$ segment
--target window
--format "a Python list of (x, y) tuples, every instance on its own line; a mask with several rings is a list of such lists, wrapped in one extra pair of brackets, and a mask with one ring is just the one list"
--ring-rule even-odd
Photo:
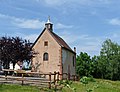
[(73, 55), (73, 68), (75, 65), (75, 57)]
[(48, 61), (48, 53), (44, 53), (43, 56), (43, 61)]
[(45, 41), (44, 44), (44, 46), (48, 46), (48, 41)]

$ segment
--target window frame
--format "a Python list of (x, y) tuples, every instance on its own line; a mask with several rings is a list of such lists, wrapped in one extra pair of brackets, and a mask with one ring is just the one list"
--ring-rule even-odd
[(49, 59), (49, 55), (46, 51), (43, 55), (43, 61), (48, 61)]
[(44, 46), (48, 46), (48, 41), (44, 41)]

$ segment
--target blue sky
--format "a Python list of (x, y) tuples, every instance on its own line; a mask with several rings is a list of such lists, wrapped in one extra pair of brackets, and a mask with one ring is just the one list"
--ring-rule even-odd
[(51, 22), (53, 23), (54, 27), (54, 32), (63, 38), (71, 47), (72, 49), (75, 45), (77, 48), (77, 53), (81, 52), (86, 52), (91, 56), (95, 55), (99, 55), (99, 52), (101, 48), (102, 43), (108, 38), (117, 43), (120, 44), (120, 0), (0, 0), (0, 36), (19, 36), (23, 38), (24, 39), (28, 39), (32, 42), (34, 42), (43, 29), (48, 17), (49, 15), (51, 18)]

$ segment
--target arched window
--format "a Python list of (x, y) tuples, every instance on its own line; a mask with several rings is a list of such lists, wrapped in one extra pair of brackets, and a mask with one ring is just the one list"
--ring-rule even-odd
[(43, 61), (48, 61), (48, 53), (44, 53), (43, 56)]

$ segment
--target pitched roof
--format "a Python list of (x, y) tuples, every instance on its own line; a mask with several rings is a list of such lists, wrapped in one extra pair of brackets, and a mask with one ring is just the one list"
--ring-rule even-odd
[(61, 47), (63, 47), (69, 50), (73, 51), (65, 41), (59, 36), (53, 32), (50, 32), (55, 39)]
[[(74, 53), (75, 53), (64, 40), (52, 31), (49, 31), (52, 36), (62, 48), (64, 48)], [(33, 47), (41, 36), (44, 32), (46, 29), (46, 27), (38, 37), (35, 42), (34, 42), (32, 47)]]

